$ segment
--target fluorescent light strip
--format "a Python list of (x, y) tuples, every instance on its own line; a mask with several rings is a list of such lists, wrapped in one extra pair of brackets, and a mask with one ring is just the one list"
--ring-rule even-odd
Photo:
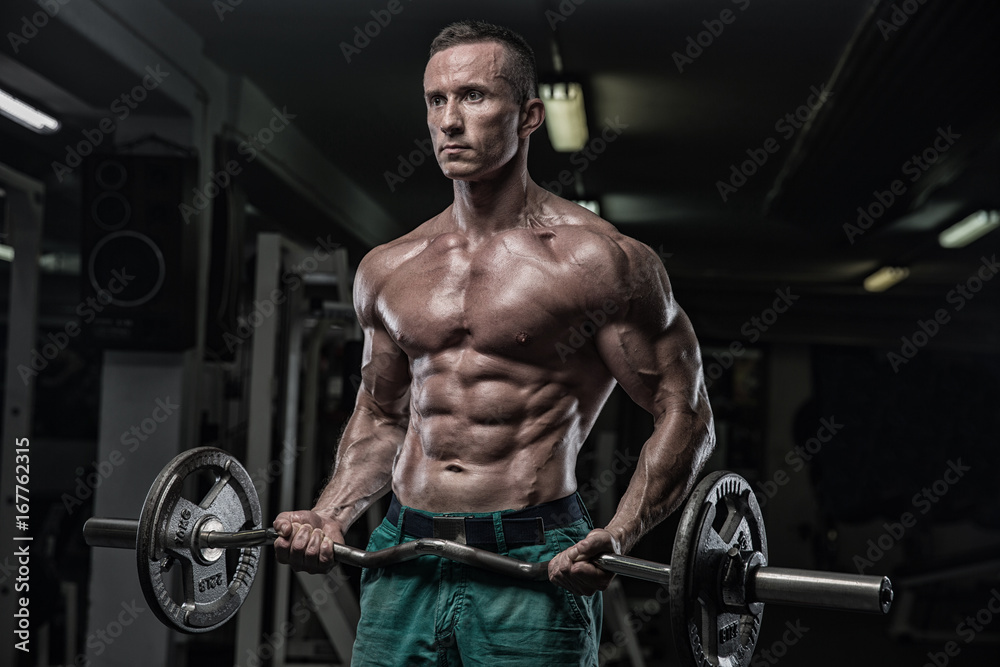
[(938, 240), (940, 245), (945, 248), (962, 248), (1000, 226), (1000, 211), (990, 211), (980, 210), (948, 228), (939, 234)]
[(56, 132), (61, 126), (60, 121), (38, 110), (17, 98), (0, 89), (0, 114), (1, 114), (29, 129), (41, 134), (50, 134)]
[(871, 292), (883, 292), (900, 282), (909, 276), (910, 272), (908, 268), (902, 267), (895, 267), (885, 266), (869, 276), (864, 281), (864, 290)]
[(12, 262), (14, 258), (15, 251), (13, 247), (6, 245), (0, 244), (0, 260)]
[(554, 149), (560, 152), (574, 152), (582, 149), (587, 143), (589, 136), (584, 105), (582, 87), (579, 83), (544, 83), (539, 85), (539, 94), (545, 106), (547, 128), (549, 137)]

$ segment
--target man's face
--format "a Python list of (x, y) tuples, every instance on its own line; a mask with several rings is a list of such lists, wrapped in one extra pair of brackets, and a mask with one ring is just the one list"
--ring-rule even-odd
[(428, 125), (439, 165), (446, 176), (451, 179), (474, 181), (484, 179), (515, 156), (519, 140), (518, 132), (521, 110), (507, 81), (502, 75), (506, 55), (502, 46), (494, 41), (451, 47), (432, 56), (425, 69), (424, 88)]

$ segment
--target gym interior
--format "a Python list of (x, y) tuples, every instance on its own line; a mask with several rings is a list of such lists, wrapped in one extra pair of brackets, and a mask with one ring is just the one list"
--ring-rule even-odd
[[(184, 631), (163, 620), (154, 593), (184, 597), (183, 571), (150, 590), (149, 541), (160, 537), (143, 504), (173, 457), (201, 446), (222, 449), (247, 471), (240, 493), (257, 499), (263, 528), (281, 511), (309, 507), (326, 480), (361, 379), (362, 333), (351, 301), (354, 272), (368, 250), (408, 232), (449, 205), (453, 189), (436, 164), (425, 121), (422, 79), (430, 40), (448, 22), (476, 17), (522, 33), (535, 52), (549, 123), (532, 136), (528, 171), (543, 188), (586, 206), (657, 253), (699, 339), (718, 443), (704, 470), (736, 472), (749, 485), (766, 528), (767, 565), (892, 580), (893, 600), (886, 615), (770, 602), (754, 635), (754, 651), (695, 661), (683, 643), (687, 626), (666, 585), (620, 575), (605, 594), (601, 666), (730, 665), (996, 665), (1000, 647), (1000, 509), (996, 494), (1000, 462), (1000, 266), (996, 258), (1000, 220), (1000, 6), (988, 0), (740, 0), (385, 1), (4, 0), (0, 13), (0, 335), (3, 351), (0, 558), (0, 664), (26, 666), (349, 665), (358, 616), (359, 569), (343, 563), (324, 576), (300, 574), (277, 562), (266, 543), (241, 567), (226, 553), (218, 582), (251, 572), (230, 618), (209, 631)], [(597, 525), (611, 518), (653, 424), (651, 416), (616, 388), (580, 452), (578, 489)], [(681, 509), (644, 537), (630, 555), (663, 564), (672, 562)], [(91, 517), (127, 519), (118, 525), (132, 549), (89, 546), (82, 529)], [(348, 545), (362, 549), (386, 510), (383, 498), (347, 534)], [(552, 354), (573, 355), (602, 323), (565, 325), (567, 345)], [(203, 491), (215, 482), (192, 474), (189, 484)], [(575, 117), (582, 135), (558, 131)]]

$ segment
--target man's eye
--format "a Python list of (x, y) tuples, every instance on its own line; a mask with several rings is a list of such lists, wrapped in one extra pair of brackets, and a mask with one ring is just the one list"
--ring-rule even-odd
[(431, 98), (431, 105), (434, 106), (440, 106), (444, 103), (444, 99), (441, 97), (435, 97)]
[(480, 100), (484, 97), (480, 92), (476, 91), (470, 91), (467, 96), (471, 101), (476, 101)]

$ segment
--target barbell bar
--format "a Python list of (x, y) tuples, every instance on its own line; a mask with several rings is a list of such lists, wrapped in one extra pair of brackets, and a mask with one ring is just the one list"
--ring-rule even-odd
[[(771, 567), (768, 563), (766, 535), (759, 506), (748, 482), (734, 473), (717, 470), (696, 484), (683, 509), (669, 564), (614, 554), (602, 554), (592, 561), (602, 570), (668, 586), (671, 622), (682, 661), (702, 667), (748, 667), (755, 647), (765, 603), (886, 614), (894, 598), (891, 583), (887, 577)], [(160, 472), (147, 494), (139, 519), (91, 518), (84, 524), (84, 537), (89, 546), (135, 549), (140, 583), (148, 603), (160, 620), (185, 633), (207, 632), (222, 625), (238, 612), (255, 578), (261, 548), (278, 538), (273, 528), (262, 528), (259, 500), (249, 475), (236, 459), (219, 448), (200, 447), (179, 454)], [(435, 538), (422, 538), (373, 552), (334, 543), (335, 561), (363, 568), (383, 568), (422, 556), (433, 555), (489, 570), (517, 580), (548, 580), (548, 562), (530, 563), (453, 541)], [(182, 575), (179, 598), (164, 580), (179, 562)], [(213, 473), (207, 491), (192, 491), (189, 477)]]
[[(891, 583), (887, 577), (871, 575), (855, 575), (765, 566), (750, 569), (747, 580), (749, 602), (823, 608), (883, 614), (888, 612), (893, 598)], [(465, 564), (484, 568), (519, 580), (548, 580), (548, 562), (526, 562), (452, 541), (435, 538), (423, 538), (372, 552), (338, 543), (333, 544), (334, 561), (361, 568), (387, 567), (425, 555), (434, 555)], [(84, 524), (85, 541), (92, 547), (135, 549), (139, 521), (126, 519), (90, 518)], [(592, 562), (605, 571), (656, 583), (669, 584), (672, 565), (611, 553), (598, 556)], [(228, 549), (271, 545), (279, 536), (273, 527), (233, 532), (200, 530), (194, 538), (199, 549)]]

